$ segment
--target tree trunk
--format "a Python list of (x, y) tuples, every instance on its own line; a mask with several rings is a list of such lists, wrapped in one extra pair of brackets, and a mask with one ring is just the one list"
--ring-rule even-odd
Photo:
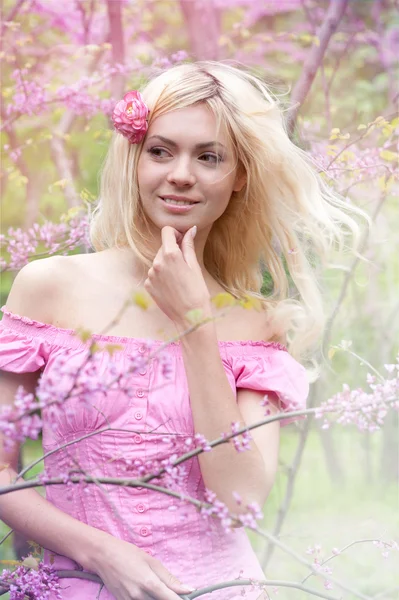
[(180, 4), (186, 25), (192, 54), (195, 60), (218, 60), (220, 51), (219, 42), (221, 27), (221, 14), (215, 5), (214, 0), (180, 0)]

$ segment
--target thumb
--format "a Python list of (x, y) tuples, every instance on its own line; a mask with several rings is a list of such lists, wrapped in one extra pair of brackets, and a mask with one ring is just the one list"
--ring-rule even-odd
[(195, 251), (194, 239), (197, 232), (197, 226), (194, 226), (187, 231), (184, 236), (182, 240), (180, 248), (183, 255), (184, 259), (189, 266), (192, 267), (198, 263)]
[(159, 562), (155, 565), (151, 565), (152, 570), (156, 573), (161, 581), (168, 587), (174, 591), (179, 594), (193, 592), (196, 588), (193, 586), (189, 586), (184, 584), (169, 571), (162, 563)]

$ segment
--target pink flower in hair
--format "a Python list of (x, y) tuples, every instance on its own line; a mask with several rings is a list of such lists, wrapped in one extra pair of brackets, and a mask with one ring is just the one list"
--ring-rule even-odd
[(140, 93), (134, 90), (126, 93), (123, 98), (116, 105), (113, 111), (112, 120), (115, 128), (133, 144), (139, 143), (143, 138), (147, 132), (148, 126), (147, 118), (149, 113), (149, 109), (144, 102)]

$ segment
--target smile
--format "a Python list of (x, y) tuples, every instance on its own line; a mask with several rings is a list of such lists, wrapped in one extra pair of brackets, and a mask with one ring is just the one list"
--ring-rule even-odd
[(194, 207), (199, 202), (193, 201), (186, 199), (179, 200), (175, 198), (164, 197), (164, 198), (161, 197), (162, 202), (169, 211), (176, 213), (184, 213), (188, 211)]

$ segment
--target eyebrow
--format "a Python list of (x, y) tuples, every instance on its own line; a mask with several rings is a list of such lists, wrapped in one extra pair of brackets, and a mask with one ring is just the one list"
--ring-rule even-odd
[[(215, 141), (210, 141), (208, 142), (203, 142), (195, 145), (195, 149), (202, 149), (206, 148), (210, 146), (220, 146), (225, 149), (227, 150), (227, 149), (222, 143)], [(160, 135), (153, 135), (148, 138), (148, 141), (152, 139), (156, 138), (173, 147), (173, 148), (177, 148), (178, 144), (172, 140), (171, 140)]]

